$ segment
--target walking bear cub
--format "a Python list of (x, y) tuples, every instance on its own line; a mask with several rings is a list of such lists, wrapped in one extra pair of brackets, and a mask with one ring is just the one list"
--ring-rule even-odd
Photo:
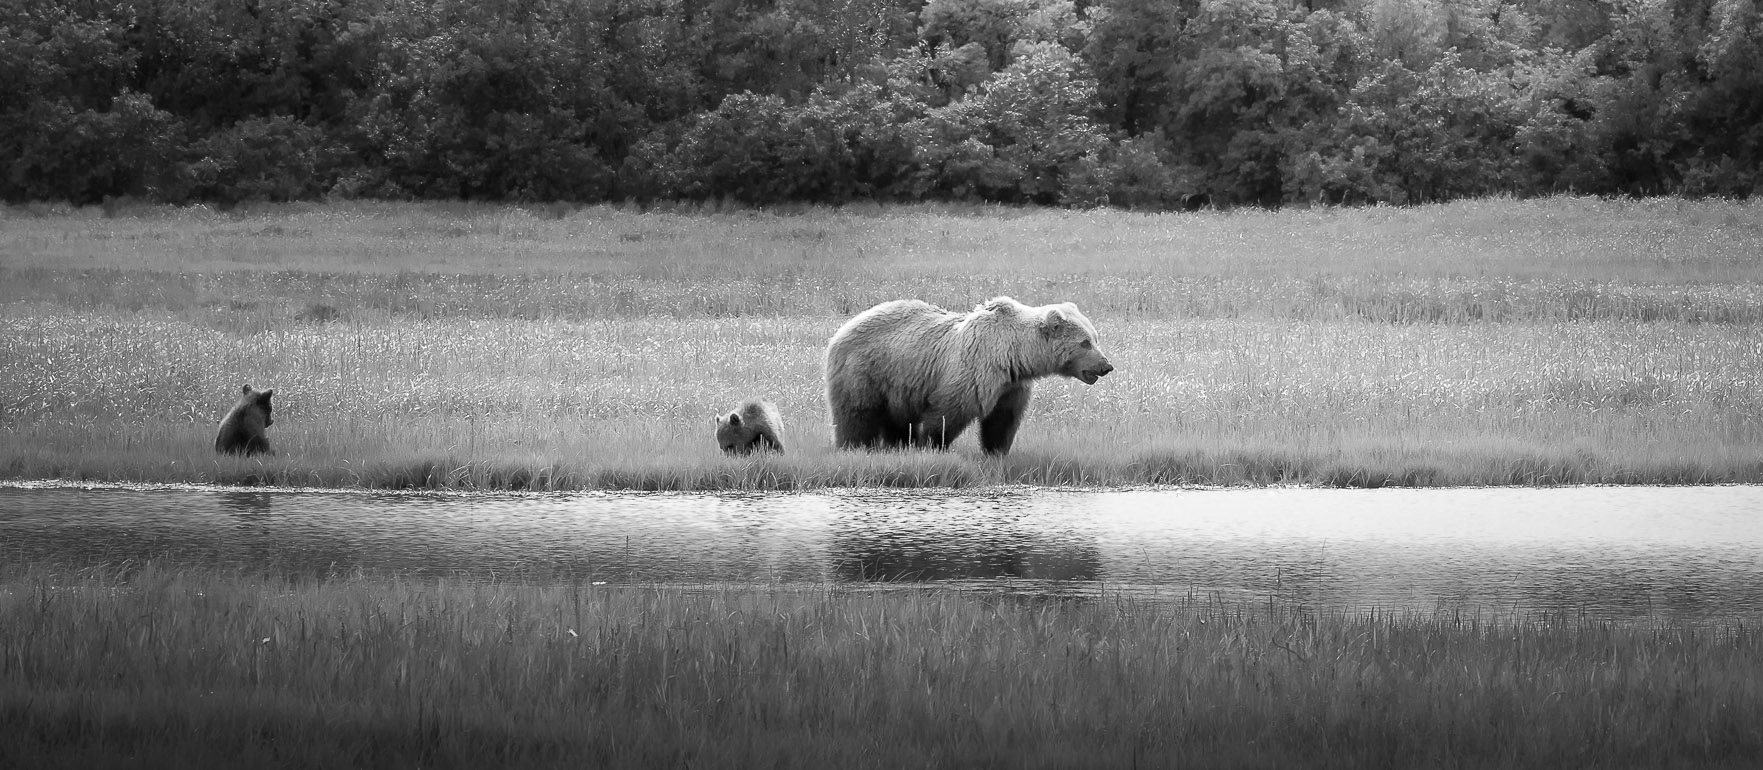
[(242, 387), (241, 398), (222, 420), (215, 441), (215, 451), (224, 454), (241, 454), (249, 456), (261, 453), (273, 453), (266, 438), (265, 429), (274, 423), (271, 417), (273, 389), (257, 391), (247, 384)]
[(945, 449), (974, 421), (979, 421), (979, 444), (987, 455), (1008, 453), (1030, 399), (1033, 380), (1058, 374), (1092, 384), (1115, 369), (1096, 346), (1097, 330), (1072, 302), (1034, 307), (1000, 295), (966, 313), (950, 312), (915, 299), (884, 302), (850, 319), (830, 339), (825, 359), (825, 379), (836, 445), (842, 448), (928, 446)]
[(770, 401), (752, 399), (745, 402), (736, 410), (718, 418), (716, 436), (718, 444), (726, 454), (745, 454), (761, 449), (784, 452), (782, 419), (776, 408)]

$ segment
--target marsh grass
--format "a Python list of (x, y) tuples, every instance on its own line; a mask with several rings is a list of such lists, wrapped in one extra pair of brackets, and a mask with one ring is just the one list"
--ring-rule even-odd
[(1763, 638), (1749, 625), (1664, 619), (1619, 623), (1564, 616), (1316, 610), (1277, 601), (1226, 602), (1188, 594), (1157, 602), (1112, 598), (1064, 600), (914, 589), (849, 590), (832, 586), (651, 587), (550, 581), (494, 582), (374, 575), (293, 578), (234, 571), (191, 570), (149, 561), (84, 569), (9, 565), (0, 581), (0, 760), (13, 767), (192, 766), (657, 767), (1383, 767), (1745, 767), (1763, 753)]
[[(1435, 207), (1173, 215), (944, 208), (814, 210), (798, 214), (637, 212), (601, 207), (540, 216), (522, 209), (471, 205), (290, 205), (222, 214), (200, 209), (140, 208), (107, 218), (87, 210), (6, 209), (0, 216), (0, 473), (8, 477), (471, 489), (769, 489), (876, 485), (1290, 483), (1354, 485), (1761, 482), (1763, 471), (1763, 206), (1753, 203), (1565, 200), (1475, 201)], [(912, 295), (960, 309), (1001, 292), (1035, 303), (1074, 299), (1097, 322), (1117, 372), (1091, 388), (1063, 380), (1041, 384), (1014, 453), (1002, 462), (980, 457), (969, 436), (950, 454), (833, 452), (819, 371), (824, 342), (845, 318), (879, 300)], [(205, 451), (230, 394), (243, 383), (278, 389), (273, 458), (221, 459)], [(791, 453), (781, 458), (724, 459), (711, 440), (713, 417), (748, 396), (767, 396), (784, 411)]]

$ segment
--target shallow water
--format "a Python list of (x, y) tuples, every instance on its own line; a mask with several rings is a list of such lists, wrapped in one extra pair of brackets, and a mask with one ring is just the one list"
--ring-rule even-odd
[(1763, 486), (1335, 490), (1294, 488), (1079, 491), (1015, 488), (963, 491), (840, 490), (805, 493), (614, 493), (447, 495), (232, 489), (74, 488), (16, 484), (0, 486), (0, 558), (83, 564), (160, 556), (191, 564), (253, 565), (302, 574), (382, 570), (483, 577), (562, 576), (594, 581), (693, 584), (728, 582), (883, 584), (904, 581), (1047, 594), (1279, 598), (1325, 608), (1461, 608), (1502, 612), (1573, 612), (1595, 616), (1763, 617)]

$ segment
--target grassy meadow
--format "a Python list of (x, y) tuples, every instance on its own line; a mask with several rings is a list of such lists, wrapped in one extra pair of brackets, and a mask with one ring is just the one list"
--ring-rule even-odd
[[(825, 486), (1223, 484), (1403, 485), (1763, 482), (1763, 201), (1485, 199), (1422, 207), (1150, 214), (978, 207), (866, 207), (747, 210), (377, 203), (285, 204), (229, 210), (149, 206), (0, 208), (0, 478), (459, 489), (783, 489)], [(1001, 461), (982, 457), (971, 434), (951, 452), (834, 452), (819, 367), (826, 340), (846, 318), (880, 301), (910, 296), (960, 310), (1001, 293), (1035, 304), (1074, 300), (1096, 324), (1117, 371), (1094, 386), (1057, 379), (1040, 384), (1013, 453)], [(712, 439), (714, 417), (750, 395), (772, 398), (785, 415), (790, 451), (782, 457), (723, 458)], [(244, 383), (275, 390), (274, 456), (239, 460), (212, 454), (213, 429)]]
[(42, 768), (173, 767), (613, 767), (790, 768), (1336, 767), (1571, 768), (1754, 767), (1763, 745), (1763, 638), (1754, 627), (1664, 619), (1628, 622), (1444, 613), (1321, 612), (1277, 603), (1230, 604), (1191, 595), (1150, 606), (1112, 597), (1079, 601), (913, 590), (780, 589), (766, 586), (656, 587), (343, 576), (318, 581), (148, 563), (72, 570), (16, 565), (0, 567), (0, 766)]

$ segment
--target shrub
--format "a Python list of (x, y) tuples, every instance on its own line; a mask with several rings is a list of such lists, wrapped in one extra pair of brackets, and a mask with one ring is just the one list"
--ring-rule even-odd
[(246, 201), (284, 201), (319, 197), (336, 184), (339, 152), (329, 144), (322, 129), (306, 125), (284, 116), (246, 119), (227, 129), (202, 139), (192, 147), (196, 158), (189, 167), (193, 195), (229, 204)]
[(76, 203), (94, 203), (113, 196), (140, 196), (179, 199), (184, 189), (173, 157), (183, 125), (172, 114), (156, 109), (146, 95), (125, 91), (114, 98), (106, 110), (81, 109), (61, 99), (36, 101), (14, 115), (13, 130), (0, 140), (0, 161), (7, 165), (0, 177), (0, 195), (11, 200), (65, 200)]

